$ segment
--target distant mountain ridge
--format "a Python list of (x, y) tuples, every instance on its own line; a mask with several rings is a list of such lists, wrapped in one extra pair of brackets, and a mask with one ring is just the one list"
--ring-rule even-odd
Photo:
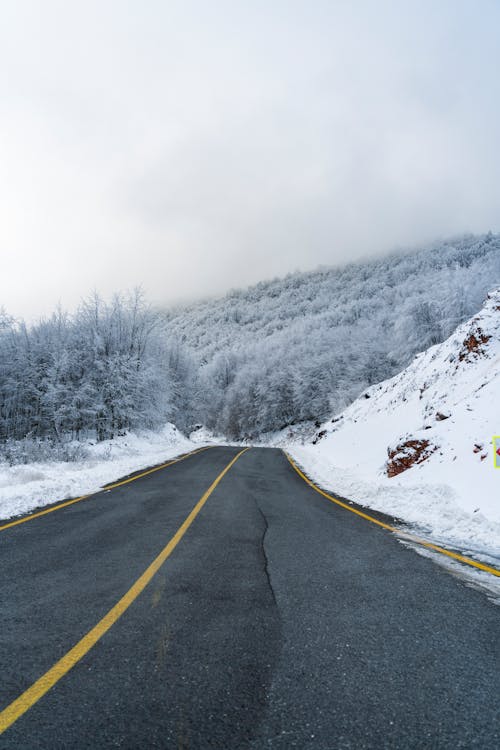
[(478, 311), (487, 292), (500, 282), (500, 235), (488, 233), (480, 236), (465, 236), (415, 251), (392, 254), (384, 258), (342, 267), (295, 274), (231, 293), (222, 298), (167, 312), (164, 320), (168, 333), (191, 351), (198, 374), (193, 419), (229, 437), (251, 437), (301, 421), (319, 419), (346, 406), (365, 388), (402, 370), (416, 353), (444, 340), (463, 321)]

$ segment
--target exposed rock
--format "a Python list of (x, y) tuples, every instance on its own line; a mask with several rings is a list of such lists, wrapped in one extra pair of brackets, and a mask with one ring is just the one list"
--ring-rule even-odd
[(437, 448), (437, 446), (431, 444), (429, 440), (415, 439), (409, 439), (399, 444), (393, 449), (388, 449), (388, 460), (386, 464), (386, 473), (389, 478), (393, 477), (405, 471), (415, 465), (419, 464), (428, 459)]
[(318, 432), (312, 441), (313, 446), (314, 445), (318, 443), (327, 433), (327, 431), (326, 430), (322, 430)]
[(491, 336), (485, 335), (480, 327), (476, 325), (475, 330), (471, 330), (469, 336), (463, 341), (462, 348), (459, 354), (459, 361), (469, 361), (480, 356), (484, 356), (484, 351), (483, 346), (490, 340)]

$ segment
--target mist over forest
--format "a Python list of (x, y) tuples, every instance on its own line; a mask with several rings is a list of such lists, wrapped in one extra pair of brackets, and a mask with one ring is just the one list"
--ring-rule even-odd
[(51, 317), (30, 325), (0, 312), (0, 451), (10, 462), (44, 455), (40, 445), (55, 446), (62, 457), (71, 458), (76, 449), (70, 442), (91, 438), (99, 441), (144, 428), (153, 429), (169, 421), (188, 434), (198, 424), (233, 439), (255, 437), (299, 422), (322, 419), (346, 406), (368, 386), (402, 370), (416, 353), (444, 340), (461, 322), (478, 311), (488, 291), (500, 282), (500, 235), (491, 233), (446, 241), (416, 251), (393, 254), (377, 260), (307, 273), (296, 273), (243, 290), (232, 291), (224, 297), (173, 310), (154, 310), (139, 291), (117, 295), (107, 302), (95, 294), (84, 300), (72, 316), (58, 308)]

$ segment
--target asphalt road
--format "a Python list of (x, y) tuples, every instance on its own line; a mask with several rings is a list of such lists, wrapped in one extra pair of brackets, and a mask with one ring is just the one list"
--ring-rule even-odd
[[(37, 750), (127, 748), (310, 748), (327, 749), (500, 748), (500, 610), (481, 592), (469, 588), (439, 566), (399, 543), (394, 535), (330, 503), (303, 482), (278, 449), (252, 449), (243, 454), (220, 481), (167, 560), (131, 605), (79, 662), (0, 736), (0, 748)], [(0, 532), (0, 712), (20, 696), (76, 644), (120, 600), (170, 540), (211, 484), (238, 452), (234, 447), (212, 448), (128, 484)]]

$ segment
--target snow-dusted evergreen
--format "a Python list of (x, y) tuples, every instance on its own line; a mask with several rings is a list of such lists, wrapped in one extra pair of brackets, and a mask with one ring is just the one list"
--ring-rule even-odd
[(468, 236), (409, 253), (394, 254), (383, 259), (309, 273), (298, 273), (242, 291), (236, 291), (219, 300), (208, 301), (169, 313), (167, 317), (168, 331), (192, 350), (199, 363), (193, 418), (221, 434), (235, 438), (256, 436), (301, 421), (321, 419), (349, 404), (363, 389), (400, 371), (416, 353), (444, 340), (460, 323), (478, 310), (488, 290), (500, 282), (500, 235), (489, 234), (478, 237)]

